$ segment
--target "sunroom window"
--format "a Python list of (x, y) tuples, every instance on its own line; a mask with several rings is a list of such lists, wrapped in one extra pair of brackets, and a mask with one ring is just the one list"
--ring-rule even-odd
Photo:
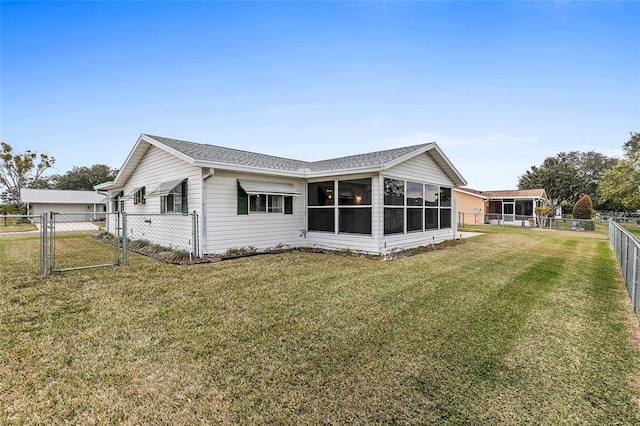
[[(371, 178), (316, 182), (308, 183), (308, 197), (307, 201), (308, 231), (335, 232), (337, 227), (338, 232), (369, 235), (372, 233), (372, 182)], [(338, 202), (335, 202), (337, 196)]]
[(452, 192), (451, 188), (398, 179), (384, 178), (384, 199), (385, 203), (384, 212), (384, 235), (408, 233), (451, 228), (452, 224)]

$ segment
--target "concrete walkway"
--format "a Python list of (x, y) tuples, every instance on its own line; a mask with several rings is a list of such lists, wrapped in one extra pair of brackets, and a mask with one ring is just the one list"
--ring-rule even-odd
[(476, 232), (458, 232), (456, 233), (459, 238), (469, 238), (477, 236), (484, 235), (484, 233)]

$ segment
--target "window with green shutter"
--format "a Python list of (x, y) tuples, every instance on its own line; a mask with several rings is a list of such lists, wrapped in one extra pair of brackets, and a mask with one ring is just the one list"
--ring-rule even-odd
[(284, 199), (284, 214), (293, 214), (293, 197), (291, 196), (285, 196)]
[(237, 215), (248, 215), (248, 195), (240, 185), (241, 184), (237, 183)]

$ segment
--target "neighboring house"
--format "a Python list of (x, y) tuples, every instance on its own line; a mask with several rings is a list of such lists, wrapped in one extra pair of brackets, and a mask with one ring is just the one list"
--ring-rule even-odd
[(106, 205), (105, 196), (92, 191), (72, 190), (57, 190), (20, 188), (20, 195), (21, 201), (26, 204), (28, 215), (40, 215), (44, 212), (73, 213), (78, 213), (78, 215), (73, 215), (67, 214), (63, 216), (72, 221), (85, 221), (103, 218), (106, 210)]
[[(108, 191), (110, 211), (121, 210), (128, 213), (176, 215), (195, 212), (198, 216), (199, 255), (221, 253), (233, 248), (252, 247), (263, 249), (283, 245), (291, 247), (316, 247), (382, 253), (392, 249), (414, 247), (455, 238), (457, 216), (453, 188), (467, 183), (436, 144), (430, 143), (315, 162), (307, 162), (221, 147), (141, 134), (114, 181), (96, 186), (97, 190)], [(178, 237), (164, 235), (163, 240), (152, 242), (177, 247), (185, 245), (174, 240)], [(148, 219), (145, 226), (155, 226), (156, 220)]]
[(457, 199), (460, 225), (467, 224), (497, 224), (523, 226), (528, 226), (535, 222), (536, 216), (535, 208), (549, 205), (546, 194), (545, 189), (515, 190), (502, 190), (480, 191), (464, 187), (459, 187), (454, 190)]

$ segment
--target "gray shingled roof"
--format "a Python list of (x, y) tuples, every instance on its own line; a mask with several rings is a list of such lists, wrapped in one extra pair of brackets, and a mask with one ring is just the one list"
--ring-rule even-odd
[(307, 167), (307, 162), (296, 160), (262, 154), (218, 146), (198, 143), (166, 138), (147, 134), (147, 136), (175, 150), (196, 160), (263, 168), (278, 170), (295, 171)]
[(218, 146), (185, 141), (161, 137), (147, 134), (148, 137), (197, 161), (207, 161), (225, 164), (256, 167), (275, 170), (296, 171), (306, 168), (312, 172), (318, 172), (349, 169), (386, 164), (420, 149), (430, 144), (423, 144), (349, 156), (317, 161), (309, 162), (262, 154)]
[(341, 170), (386, 164), (420, 149), (428, 145), (429, 143), (404, 147), (368, 153), (336, 158), (308, 163), (308, 168), (313, 172), (336, 170)]

